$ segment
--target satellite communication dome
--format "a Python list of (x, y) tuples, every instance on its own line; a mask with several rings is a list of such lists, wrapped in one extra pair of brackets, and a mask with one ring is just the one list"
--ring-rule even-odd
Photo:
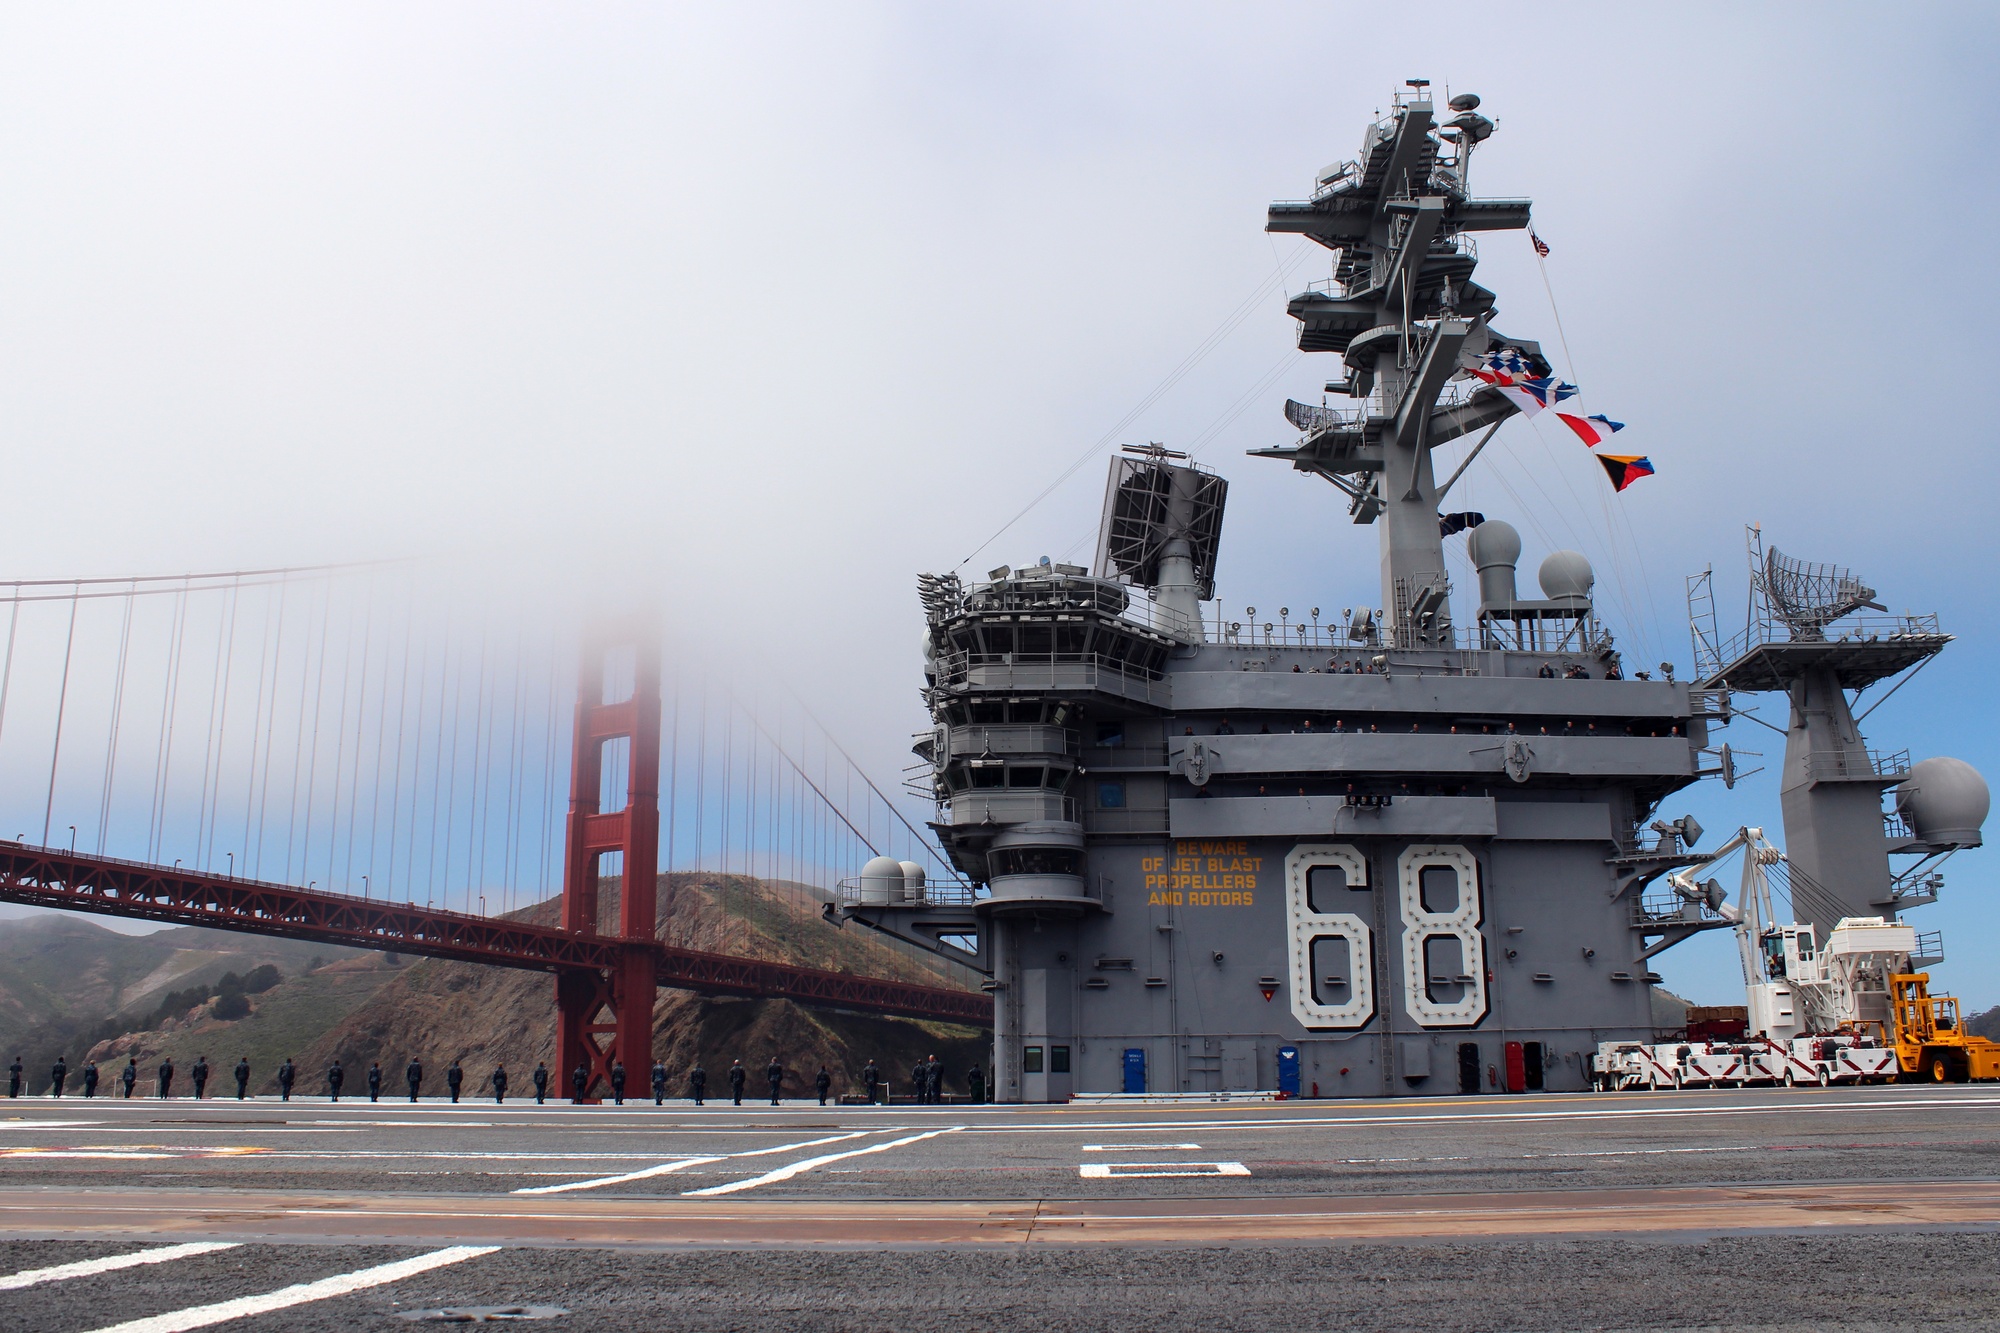
[(1897, 808), (1919, 838), (1933, 847), (1971, 847), (1982, 845), (1981, 826), (1991, 807), (1988, 784), (1970, 764), (1954, 758), (1938, 756), (1922, 760), (1913, 767), (1907, 779), (1897, 788)]
[(903, 879), (903, 901), (910, 904), (923, 904), (926, 900), (926, 877), (924, 868), (918, 863), (911, 861), (901, 861), (899, 866)]
[(1468, 536), (1468, 553), (1476, 569), (1497, 565), (1514, 566), (1518, 562), (1523, 546), (1517, 530), (1504, 520), (1490, 519), (1471, 530)]
[(1588, 599), (1594, 585), (1594, 572), (1586, 557), (1576, 551), (1558, 551), (1548, 556), (1540, 566), (1538, 578), (1545, 597), (1551, 600), (1570, 598)]
[(863, 867), (860, 877), (860, 902), (865, 905), (883, 906), (902, 903), (904, 897), (905, 883), (903, 868), (897, 858), (878, 856), (868, 861)]

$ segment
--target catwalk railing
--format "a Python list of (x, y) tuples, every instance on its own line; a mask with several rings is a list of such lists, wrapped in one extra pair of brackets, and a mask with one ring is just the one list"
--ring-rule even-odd
[(573, 968), (608, 969), (632, 947), (653, 952), (658, 985), (712, 995), (788, 999), (804, 1004), (990, 1027), (992, 1002), (984, 995), (643, 942), (566, 932), (555, 927), (249, 880), (0, 840), (0, 901), (239, 931), (545, 972)]

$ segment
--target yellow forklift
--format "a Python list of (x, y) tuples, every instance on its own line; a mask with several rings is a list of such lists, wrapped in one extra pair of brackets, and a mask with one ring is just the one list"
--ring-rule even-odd
[(1957, 998), (1928, 994), (1928, 973), (1900, 974), (1890, 976), (1894, 1045), (1903, 1079), (1936, 1082), (1964, 1082), (1970, 1080), (2000, 1080), (2000, 1043), (1964, 1032)]

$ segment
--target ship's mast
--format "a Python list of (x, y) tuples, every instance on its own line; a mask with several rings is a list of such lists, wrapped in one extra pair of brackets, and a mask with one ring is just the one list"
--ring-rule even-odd
[(1498, 343), (1517, 348), (1545, 373), (1538, 346), (1492, 332), (1493, 294), (1468, 282), (1478, 256), (1468, 233), (1528, 226), (1528, 200), (1471, 200), (1464, 181), (1472, 146), (1490, 135), (1494, 123), (1477, 113), (1478, 97), (1467, 94), (1451, 99), (1452, 120), (1439, 127), (1425, 80), (1410, 80), (1390, 116), (1368, 127), (1359, 157), (1322, 170), (1312, 199), (1272, 204), (1266, 230), (1302, 234), (1338, 253), (1334, 277), (1293, 298), (1288, 309), (1301, 322), (1300, 349), (1342, 353), (1346, 373), (1326, 389), (1361, 401), (1360, 408), (1287, 410), (1304, 435), (1295, 445), (1251, 452), (1291, 460), (1296, 468), (1323, 476), (1348, 496), (1354, 522), (1381, 522), (1382, 606), (1398, 647), (1449, 647), (1455, 642), (1431, 450), (1470, 431), (1497, 424), (1517, 409), (1496, 391), (1446, 392), (1467, 362)]

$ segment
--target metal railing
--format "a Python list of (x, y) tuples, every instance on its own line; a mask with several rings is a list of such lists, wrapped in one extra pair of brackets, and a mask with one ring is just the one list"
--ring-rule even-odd
[(1738, 660), (1753, 649), (1768, 645), (1801, 642), (1850, 643), (1901, 642), (1943, 637), (1936, 614), (1889, 616), (1849, 616), (1827, 627), (1828, 632), (1820, 638), (1801, 638), (1794, 635), (1782, 620), (1774, 616), (1760, 618), (1721, 644), (1716, 651), (1717, 658), (1725, 666)]
[(972, 688), (1030, 690), (1097, 691), (1164, 705), (1168, 696), (1162, 670), (1096, 654), (964, 653), (941, 656), (936, 662), (936, 682), (940, 689)]
[(1910, 955), (1910, 963), (1913, 968), (1921, 968), (1935, 965), (1942, 962), (1945, 956), (1941, 930), (1916, 933), (1916, 946)]
[(1040, 790), (1028, 789), (1013, 790), (1001, 788), (953, 792), (949, 800), (939, 803), (939, 817), (955, 826), (987, 823), (1002, 824), (1039, 821), (1079, 822), (1079, 805), (1075, 799)]
[(1001, 724), (975, 724), (949, 727), (947, 735), (948, 755), (953, 758), (972, 756), (1056, 755), (1075, 756), (1079, 747), (1079, 733), (1073, 729), (1038, 723)]
[(868, 903), (863, 900), (860, 880), (857, 876), (838, 880), (833, 891), (833, 899), (842, 906), (902, 906), (909, 907), (932, 906), (971, 906), (984, 897), (974, 885), (955, 882), (926, 882), (921, 900), (911, 900), (906, 897), (887, 903)]
[(1813, 751), (1807, 757), (1808, 776), (1816, 780), (1879, 780), (1900, 781), (1907, 776), (1911, 766), (1911, 755), (1908, 749), (1891, 752), (1872, 750), (1854, 749), (1843, 751)]
[(1166, 808), (1148, 809), (1118, 808), (1085, 810), (1082, 822), (1086, 832), (1096, 834), (1141, 834), (1165, 836), (1169, 828), (1169, 812)]

